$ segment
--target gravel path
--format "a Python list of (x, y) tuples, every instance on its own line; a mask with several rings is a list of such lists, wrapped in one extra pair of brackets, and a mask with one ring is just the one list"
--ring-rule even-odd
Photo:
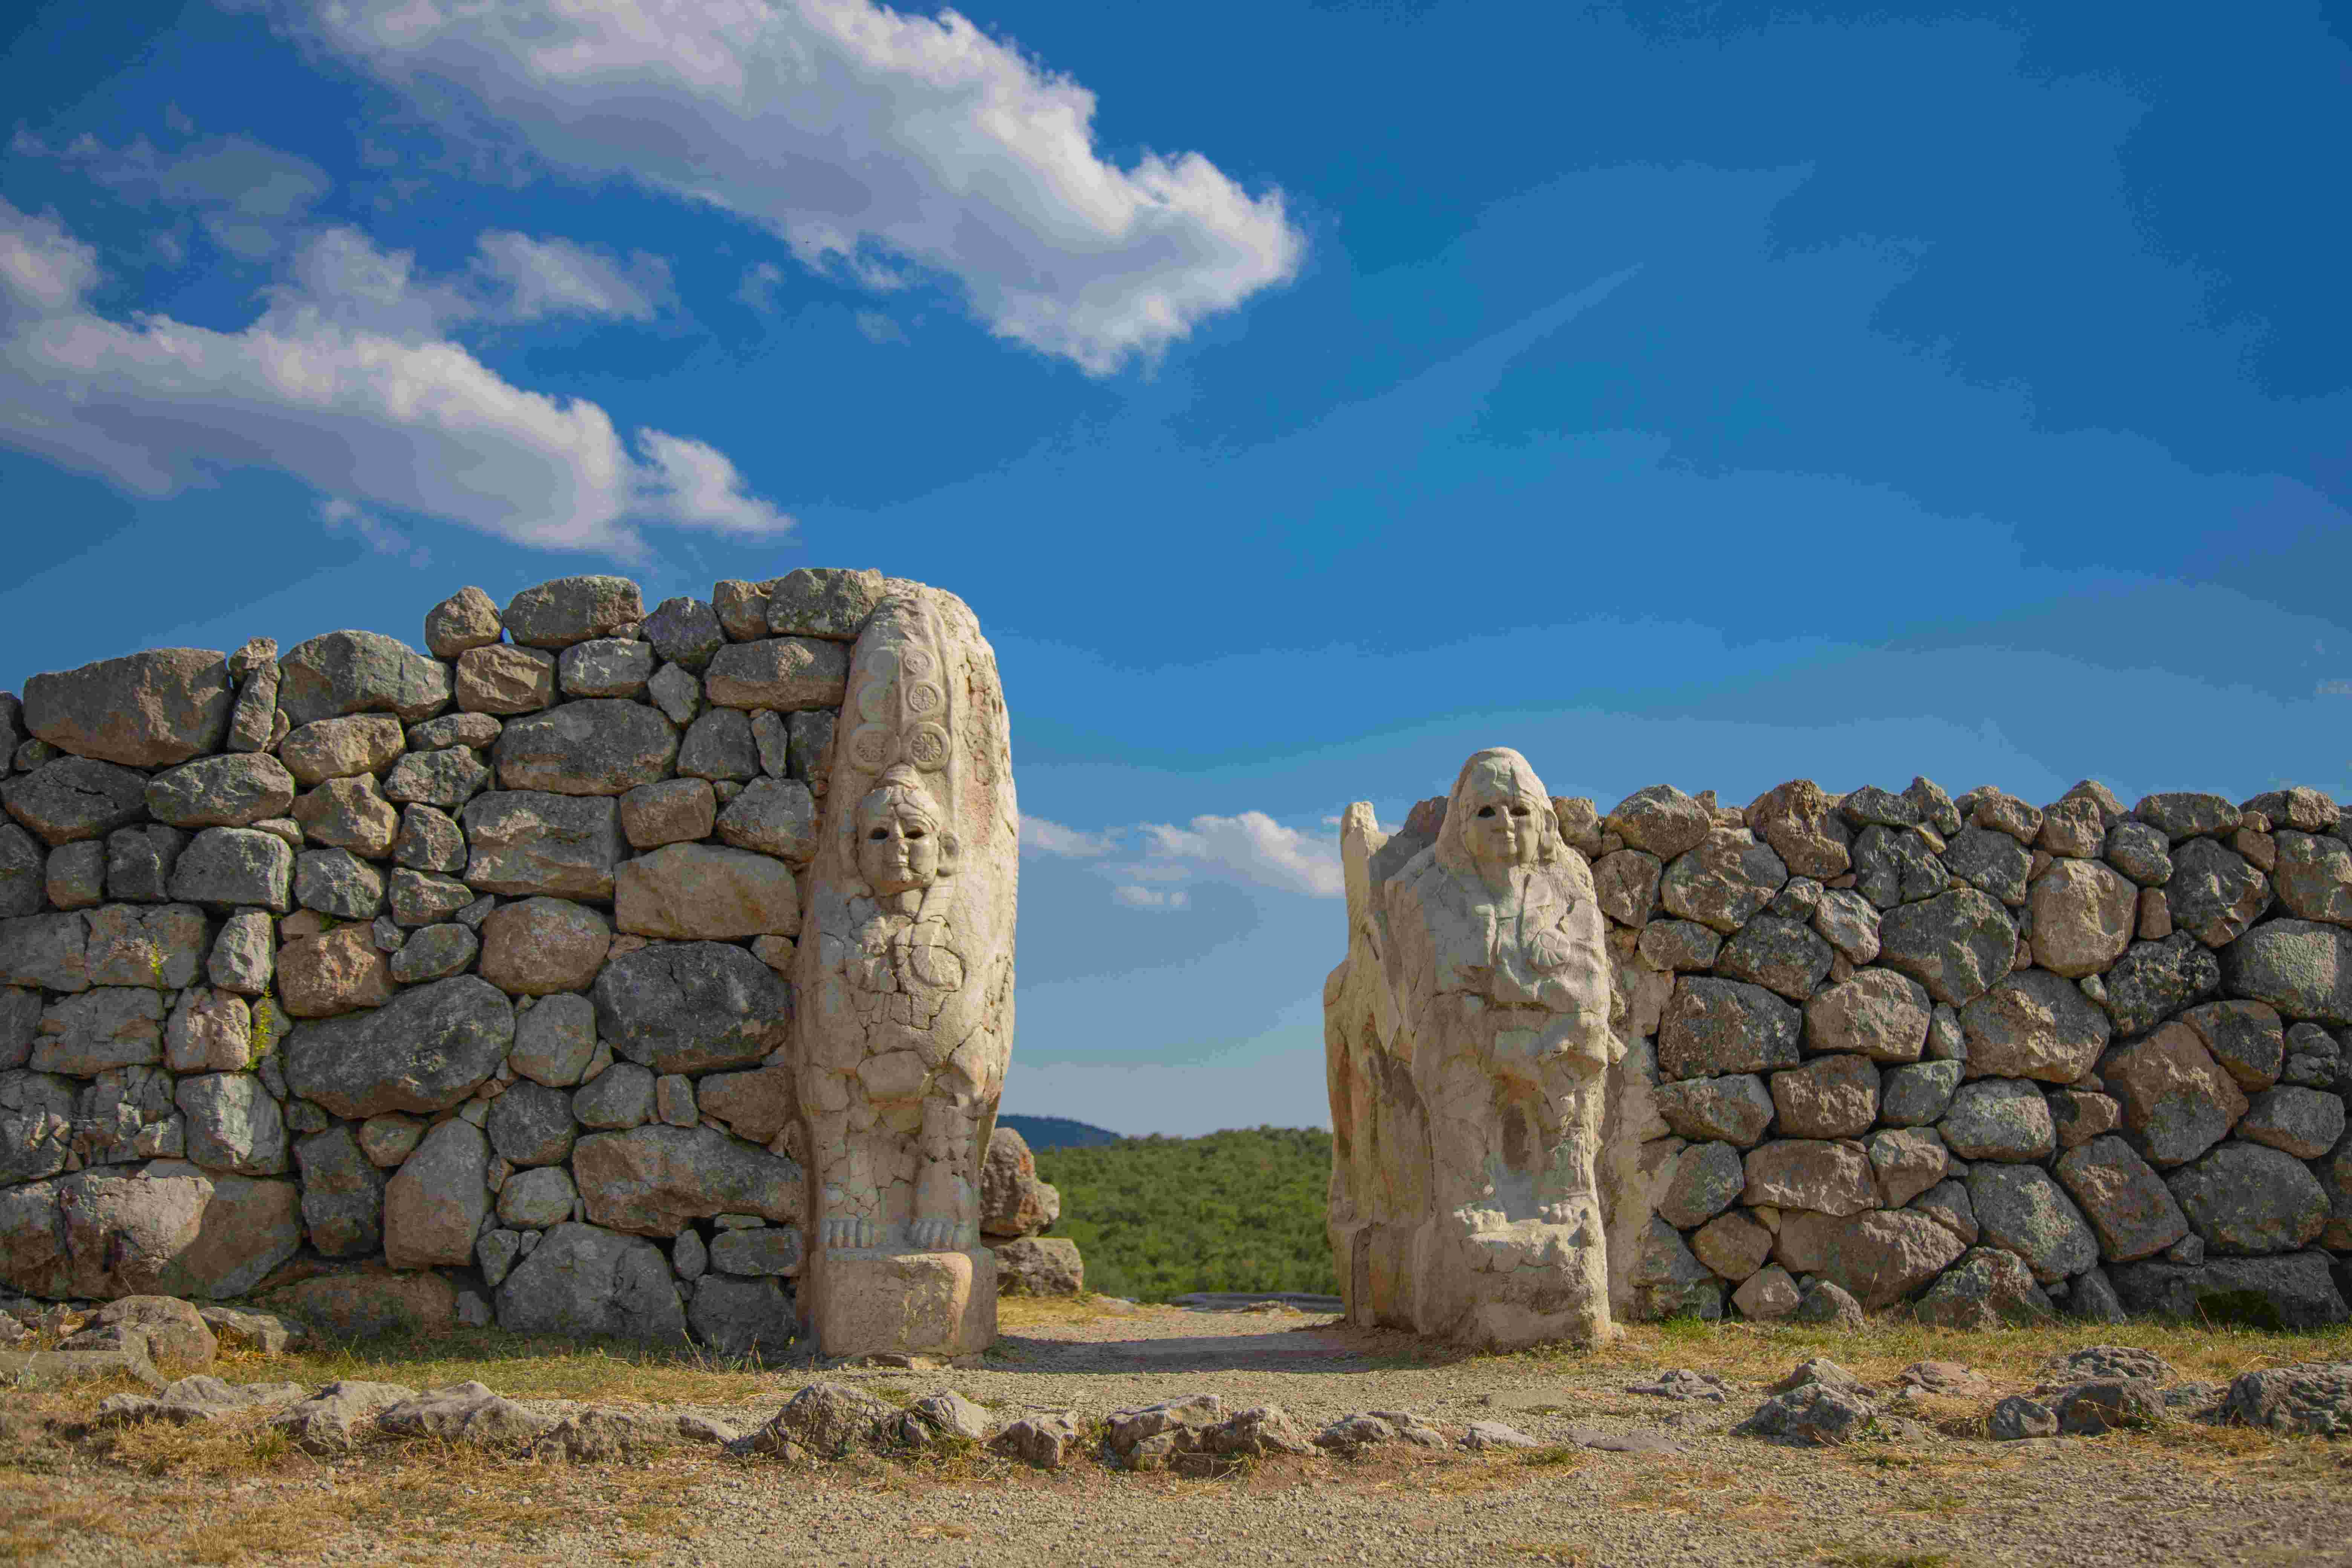
[[(263, 1468), (236, 1480), (121, 1453), (0, 1470), (0, 1485), (74, 1497), (85, 1523), (0, 1534), (0, 1561), (85, 1563), (248, 1561), (740, 1564), (1214, 1562), (1654, 1564), (1831, 1563), (1880, 1568), (1951, 1564), (2352, 1563), (2352, 1501), (2342, 1446), (2182, 1423), (2158, 1432), (2001, 1444), (1924, 1434), (1906, 1441), (1802, 1450), (1727, 1434), (1764, 1396), (1751, 1372), (1730, 1375), (1727, 1404), (1682, 1404), (1625, 1392), (1642, 1374), (1591, 1358), (1420, 1360), (1409, 1341), (1288, 1314), (1203, 1314), (1147, 1310), (1013, 1331), (979, 1366), (929, 1372), (854, 1368), (824, 1375), (909, 1395), (949, 1385), (1005, 1415), (1066, 1408), (1085, 1416), (1195, 1392), (1286, 1406), (1309, 1429), (1354, 1410), (1410, 1409), (1447, 1426), (1501, 1420), (1545, 1442), (1567, 1445), (1570, 1426), (1665, 1437), (1684, 1451), (1652, 1455), (1550, 1448), (1539, 1462), (1388, 1447), (1360, 1460), (1276, 1460), (1222, 1481), (1117, 1473), (1088, 1460), (1053, 1475), (985, 1459), (934, 1467), (866, 1458), (806, 1470), (699, 1449), (670, 1452), (647, 1465), (561, 1468), (390, 1445), (333, 1468)], [(755, 1399), (713, 1412), (745, 1426), (772, 1413), (809, 1373), (760, 1377)], [(1997, 1382), (1993, 1396), (1919, 1402), (1926, 1423), (1979, 1413), (2022, 1384)]]

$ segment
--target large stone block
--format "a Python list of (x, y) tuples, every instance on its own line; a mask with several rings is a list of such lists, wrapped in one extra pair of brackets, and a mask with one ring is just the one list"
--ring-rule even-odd
[(293, 1152), (300, 1173), (300, 1212), (312, 1246), (327, 1258), (362, 1257), (375, 1252), (382, 1243), (384, 1175), (366, 1156), (352, 1127), (339, 1124), (297, 1141)]
[(248, 828), (214, 827), (198, 832), (174, 862), (170, 889), (173, 899), (223, 908), (258, 908), (280, 914), (291, 911), (295, 851), (285, 840), (270, 833)]
[(213, 1184), (199, 1175), (155, 1177), (144, 1173), (87, 1172), (0, 1190), (0, 1281), (25, 1294), (58, 1299), (111, 1299), (126, 1295), (169, 1294), (178, 1258), (197, 1244)]
[(675, 941), (730, 940), (761, 935), (794, 936), (801, 928), (799, 892), (790, 866), (763, 854), (705, 844), (674, 844), (621, 863), (614, 878), (616, 924), (625, 932)]
[(1680, 978), (1661, 1021), (1658, 1050), (1660, 1071), (1670, 1079), (1753, 1072), (1798, 1065), (1801, 1015), (1795, 1007), (1759, 985), (1699, 975)]
[(1784, 1138), (1749, 1151), (1745, 1157), (1746, 1182), (1740, 1201), (1748, 1207), (1767, 1206), (1845, 1215), (1878, 1206), (1878, 1188), (1867, 1152), (1861, 1142)]
[(143, 987), (103, 986), (51, 1001), (42, 1012), (30, 1060), (32, 1070), (87, 1078), (115, 1068), (161, 1062), (163, 1006), (158, 992)]
[(2135, 1147), (2158, 1166), (2178, 1165), (2198, 1156), (2221, 1139), (2246, 1111), (2249, 1103), (2233, 1080), (2216, 1062), (2194, 1028), (2177, 1021), (2139, 1040), (2110, 1051), (2101, 1063), (2101, 1076), (2122, 1107), (2124, 1125)]
[(1840, 1216), (1812, 1211), (1784, 1215), (1774, 1247), (1775, 1256), (1790, 1273), (1818, 1275), (1845, 1289), (1865, 1310), (1882, 1310), (1927, 1284), (1966, 1249), (1960, 1239), (1929, 1216), (1910, 1210), (1873, 1210)]
[(132, 985), (174, 991), (193, 984), (200, 974), (211, 937), (203, 912), (190, 904), (171, 904), (157, 906), (114, 904), (90, 910), (88, 915), (87, 972), (91, 984), (98, 985)]
[(2168, 908), (2177, 926), (2190, 932), (2209, 947), (2220, 947), (2245, 933), (2273, 902), (2270, 879), (2233, 850), (2211, 837), (2197, 837), (2179, 846), (2174, 853), (2175, 872), (2165, 887)]
[(1981, 1079), (1961, 1085), (1937, 1126), (1946, 1147), (1964, 1159), (2015, 1162), (2045, 1160), (2055, 1151), (2055, 1126), (2048, 1103), (2033, 1084), (2015, 1079)]
[(1760, 1142), (1772, 1120), (1776, 1107), (1760, 1077), (1751, 1073), (1662, 1082), (1654, 1089), (1659, 1115), (1677, 1135), (1701, 1142), (1718, 1140), (1744, 1148)]
[(1708, 811), (1692, 797), (1673, 786), (1661, 784), (1641, 788), (1618, 804), (1602, 825), (1622, 837), (1630, 847), (1655, 855), (1662, 862), (1671, 860), (1701, 844), (1714, 826)]
[(509, 602), (501, 617), (506, 633), (517, 645), (544, 649), (561, 649), (643, 621), (645, 614), (640, 588), (634, 581), (614, 575), (596, 574), (554, 579), (523, 590)]
[(459, 1104), (496, 1070), (514, 1036), (513, 1005), (499, 990), (476, 976), (458, 976), (404, 990), (382, 1008), (297, 1026), (286, 1049), (286, 1074), (291, 1090), (344, 1118), (362, 1118), (390, 1111), (429, 1112)]
[(386, 1263), (398, 1270), (471, 1263), (475, 1239), (491, 1209), (487, 1184), (490, 1147), (482, 1131), (459, 1117), (436, 1124), (387, 1182), (383, 1202), (383, 1238)]
[(1719, 828), (1712, 829), (1697, 846), (1675, 858), (1668, 865), (1661, 883), (1661, 901), (1670, 912), (1729, 935), (1759, 913), (1788, 879), (1788, 868), (1772, 848), (1744, 829)]
[(2233, 1140), (2221, 1143), (2196, 1161), (2168, 1173), (2165, 1180), (2189, 1221), (2212, 1254), (2247, 1256), (2294, 1251), (2317, 1238), (2329, 1218), (2329, 1199), (2305, 1163), (2279, 1150)]
[(259, 820), (284, 816), (294, 801), (296, 779), (278, 760), (262, 752), (205, 757), (176, 766), (152, 778), (145, 786), (144, 799), (149, 814), (167, 825), (188, 829), (218, 826), (243, 827)]
[(98, 760), (65, 755), (0, 783), (0, 803), (10, 816), (52, 847), (94, 838), (141, 819), (145, 814), (146, 775), (134, 769)]
[[(2103, 978), (2107, 995), (2107, 1010), (2118, 1035), (2128, 1036), (2150, 1030), (2168, 1016), (2210, 995), (2221, 984), (2221, 971), (2214, 954), (2184, 931), (2162, 939), (2135, 942)], [(2233, 943), (2229, 951), (2235, 954), (2242, 944)]]
[(501, 785), (508, 790), (541, 791), (568, 795), (613, 795), (666, 778), (678, 750), (678, 731), (657, 709), (625, 700), (591, 699), (566, 702), (548, 711), (508, 721), (491, 751)]
[(2341, 926), (2300, 920), (2277, 919), (2232, 942), (2221, 954), (2220, 978), (2229, 995), (2266, 1003), (2286, 1017), (2336, 1026), (2352, 1025), (2352, 931)]
[(1974, 1000), (2010, 973), (2016, 957), (2016, 930), (2000, 902), (1975, 888), (1963, 888), (1887, 910), (1881, 922), (1881, 962), (1921, 982), (1935, 1000), (1959, 1007)]
[(382, 713), (321, 720), (292, 730), (278, 748), (278, 759), (295, 780), (307, 788), (334, 778), (382, 773), (400, 759), (404, 744), (404, 729), (398, 719)]
[(658, 1246), (590, 1225), (557, 1225), (499, 1287), (499, 1326), (512, 1333), (552, 1333), (585, 1339), (589, 1334), (682, 1345), (687, 1338), (687, 1313), (677, 1299), (677, 1285)]
[(2279, 902), (2294, 919), (2339, 925), (2352, 925), (2352, 847), (2333, 834), (2282, 830), (2275, 833), (2275, 863), (2272, 872)]
[(1974, 1166), (1968, 1174), (1967, 1186), (1975, 1219), (1985, 1243), (2012, 1251), (2026, 1260), (2038, 1280), (2045, 1284), (2083, 1272), (2099, 1262), (2099, 1245), (2085, 1219), (2056, 1182), (2040, 1165), (1985, 1163)]
[(636, 1235), (672, 1237), (689, 1221), (727, 1213), (754, 1214), (781, 1224), (797, 1223), (803, 1215), (803, 1178), (798, 1164), (707, 1128), (677, 1128), (658, 1124), (583, 1137), (574, 1146), (572, 1169), (591, 1222)]
[(452, 693), (448, 668), (383, 634), (343, 629), (310, 639), (288, 651), (280, 660), (279, 708), (295, 726), (361, 712), (391, 712), (410, 724), (431, 717), (448, 705)]
[(731, 643), (717, 651), (704, 675), (704, 693), (718, 707), (745, 710), (764, 709), (782, 712), (840, 708), (846, 694), (850, 649), (838, 642), (799, 637), (779, 637), (747, 642)]
[(2106, 1015), (2086, 998), (2075, 984), (2046, 970), (2032, 969), (2010, 975), (1959, 1011), (1968, 1049), (1966, 1060), (1968, 1076), (2030, 1079), (2053, 1084), (2074, 1084), (2090, 1073), (2110, 1041), (2111, 1026)]
[(289, 1140), (279, 1107), (256, 1075), (242, 1072), (219, 1072), (184, 1077), (177, 1083), (173, 1100), (185, 1118), (187, 1159), (208, 1171), (251, 1176), (281, 1174), (289, 1166)]
[(1763, 913), (1751, 920), (1722, 946), (1715, 968), (1724, 977), (1761, 984), (1791, 1002), (1801, 1003), (1811, 997), (1832, 967), (1834, 950), (1802, 921)]
[(2277, 1082), (2285, 1061), (2284, 1032), (2278, 1012), (2264, 1003), (2249, 1001), (2223, 1001), (2198, 1006), (2181, 1014), (2181, 1021), (2195, 1030), (2216, 1061), (2244, 1091), (2252, 1095)]
[(2098, 1236), (2102, 1257), (2112, 1263), (2150, 1257), (2173, 1246), (2189, 1234), (2189, 1224), (2170, 1189), (2120, 1136), (2097, 1137), (2061, 1156), (2053, 1169)]
[(460, 816), (470, 853), (464, 881), (477, 891), (523, 897), (537, 895), (603, 900), (614, 897), (614, 872), (625, 852), (615, 800), (606, 797), (582, 797), (534, 791), (499, 791), (482, 795), (467, 803)]
[(2332, 1275), (2331, 1258), (2315, 1249), (2281, 1257), (2214, 1259), (2195, 1267), (2151, 1259), (2110, 1269), (2113, 1286), (2127, 1310), (2136, 1314), (2158, 1314), (2196, 1321), (2280, 1330), (2312, 1330), (2340, 1324), (2352, 1317)]
[(601, 969), (612, 942), (612, 929), (603, 914), (586, 906), (562, 899), (531, 898), (503, 906), (480, 921), (480, 975), (512, 994), (542, 995), (586, 990)]
[(593, 991), (599, 1031), (616, 1054), (663, 1073), (698, 1073), (721, 1068), (751, 1066), (787, 1040), (793, 1006), (789, 988), (766, 966), (740, 947), (712, 942), (653, 944), (612, 962), (600, 973)]
[(1898, 1064), (1917, 1061), (1925, 1047), (1932, 1011), (1927, 993), (1916, 981), (1888, 969), (1866, 969), (1810, 998), (1804, 1008), (1804, 1044), (1811, 1052), (1856, 1052), (1882, 1063)]
[(1868, 1131), (1877, 1117), (1880, 1071), (1868, 1058), (1851, 1053), (1816, 1058), (1803, 1067), (1773, 1073), (1769, 1081), (1779, 1130), (1784, 1137), (1799, 1139), (1857, 1138)]
[(33, 675), (26, 681), (22, 708), (23, 725), (35, 737), (79, 756), (142, 768), (175, 763), (223, 747), (235, 693), (225, 655), (212, 650), (165, 647), (96, 662), (68, 671)]

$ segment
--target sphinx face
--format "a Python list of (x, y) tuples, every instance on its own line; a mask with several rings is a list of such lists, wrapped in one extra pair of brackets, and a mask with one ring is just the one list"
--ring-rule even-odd
[(886, 896), (930, 888), (939, 877), (940, 839), (933, 821), (912, 804), (894, 795), (870, 796), (858, 809), (857, 858), (860, 875), (877, 895)]
[(1542, 821), (1539, 803), (1518, 792), (1508, 779), (1487, 774), (1474, 781), (1462, 805), (1468, 815), (1465, 839), (1472, 856), (1482, 867), (1493, 869), (1536, 864), (1540, 855)]

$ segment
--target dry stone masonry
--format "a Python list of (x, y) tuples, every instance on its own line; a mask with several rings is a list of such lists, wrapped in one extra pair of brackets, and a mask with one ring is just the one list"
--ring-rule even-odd
[[(979, 1241), (980, 1171), (1009, 1047), (1014, 812), (1003, 692), (975, 620), (951, 595), (869, 571), (804, 570), (646, 609), (635, 584), (608, 575), (550, 581), (499, 605), (470, 586), (426, 615), (423, 654), (377, 632), (335, 631), (284, 650), (260, 638), (232, 653), (163, 648), (30, 679), (0, 717), (0, 1286), (37, 1298), (247, 1297), (355, 1328), (472, 1322), (781, 1353), (812, 1298), (828, 1349), (915, 1352), (992, 1333), (994, 1258)], [(925, 1284), (826, 1323), (824, 1252), (812, 1234), (855, 1245), (859, 1267)]]
[[(2305, 1327), (2343, 1321), (2352, 1244), (2352, 1158), (2344, 1094), (2352, 1084), (2352, 846), (2337, 803), (2301, 787), (2235, 803), (2203, 793), (2156, 794), (2129, 807), (2092, 782), (2042, 809), (1989, 787), (1958, 798), (1922, 778), (1899, 794), (1870, 786), (1836, 797), (1800, 779), (1736, 808), (1654, 785), (1601, 814), (1589, 799), (1551, 799), (1572, 886), (1605, 917), (1606, 1014), (1612, 1030), (1595, 1184), (1605, 1227), (1608, 1309), (1628, 1321), (1680, 1314), (1831, 1320), (1900, 1307), (1932, 1323), (1980, 1327), (2062, 1312), (2101, 1321), (2149, 1312)], [(1343, 821), (1350, 949), (1326, 987), (1327, 1047), (1336, 1143), (1329, 1223), (1338, 1273), (1355, 1321), (1430, 1330), (1404, 1237), (1447, 1214), (1513, 1211), (1547, 1143), (1504, 1100), (1517, 1070), (1501, 1051), (1462, 1058), (1491, 1077), (1496, 1098), (1475, 1141), (1440, 1134), (1466, 1091), (1437, 1081), (1430, 1057), (1457, 1054), (1426, 1010), (1450, 994), (1468, 1007), (1496, 982), (1474, 968), (1450, 985), (1402, 985), (1402, 898), (1463, 810), (1460, 787), (1385, 837), (1360, 804)], [(1471, 923), (1499, 956), (1526, 916), (1473, 893)]]

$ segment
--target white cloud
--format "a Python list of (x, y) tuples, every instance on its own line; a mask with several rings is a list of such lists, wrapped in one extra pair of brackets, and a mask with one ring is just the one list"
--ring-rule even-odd
[(1335, 836), (1311, 836), (1281, 825), (1262, 812), (1247, 811), (1234, 816), (1198, 816), (1184, 829), (1164, 825), (1143, 826), (1148, 855), (1163, 861), (1182, 864), (1274, 889), (1318, 898), (1344, 897), (1343, 876)]
[(869, 310), (861, 310), (855, 312), (855, 321), (861, 334), (876, 345), (908, 343), (909, 340), (905, 331), (895, 320), (881, 312)]
[(556, 315), (602, 316), (648, 321), (676, 299), (667, 262), (639, 250), (624, 264), (603, 251), (562, 239), (540, 239), (509, 231), (492, 231), (478, 237), (475, 268), (500, 295), (499, 314), (507, 321), (531, 321)]
[(901, 14), (863, 0), (738, 0), (705, 5), (626, 0), (587, 5), (565, 0), (265, 0), (285, 26), (396, 84), (418, 86), (420, 106), (449, 85), (553, 165), (584, 174), (625, 176), (739, 215), (776, 233), (807, 267), (839, 270), (871, 289), (898, 287), (916, 270), (954, 280), (991, 331), (1102, 374), (1181, 339), (1198, 323), (1294, 275), (1305, 247), (1277, 191), (1254, 197), (1201, 154), (1144, 153), (1128, 168), (1103, 161), (1094, 145), (1095, 95), (947, 10), (935, 16)]
[(771, 262), (763, 261), (753, 265), (745, 271), (733, 298), (760, 315), (772, 315), (779, 310), (778, 295), (782, 288), (784, 275), (782, 268)]
[(332, 230), (307, 245), (260, 317), (241, 331), (221, 332), (151, 314), (119, 322), (91, 310), (86, 300), (98, 277), (95, 254), (53, 218), (30, 216), (0, 199), (0, 440), (150, 495), (169, 493), (229, 467), (268, 467), (291, 473), (325, 496), (365, 507), (432, 516), (530, 546), (597, 551), (628, 560), (645, 553), (640, 524), (653, 522), (755, 539), (784, 536), (792, 520), (748, 492), (733, 464), (707, 444), (645, 428), (625, 440), (600, 405), (519, 389), (441, 333), (451, 319), (478, 309), (459, 292), (417, 279), (409, 257), (378, 251), (355, 231)]
[(1183, 886), (1203, 880), (1246, 884), (1318, 899), (1345, 896), (1336, 833), (1310, 834), (1281, 825), (1263, 812), (1246, 811), (1233, 816), (1198, 816), (1185, 827), (1154, 823), (1088, 832), (1024, 815), (1020, 836), (1024, 849), (1062, 858), (1097, 861), (1099, 873), (1114, 882), (1114, 898), (1135, 908), (1182, 909), (1190, 902)]
[(406, 561), (410, 565), (422, 569), (431, 563), (430, 551), (416, 545), (403, 531), (342, 498), (328, 498), (319, 501), (314, 513), (328, 531), (352, 531), (378, 553)]
[(1110, 853), (1118, 843), (1115, 834), (1087, 834), (1043, 818), (1024, 815), (1020, 818), (1020, 847), (1059, 857), (1086, 858), (1097, 858)]
[(219, 247), (249, 261), (276, 254), (333, 184), (323, 169), (310, 161), (239, 135), (211, 138), (168, 153), (140, 136), (122, 148), (111, 148), (86, 134), (55, 150), (20, 128), (9, 147), (16, 155), (47, 157), (70, 164), (124, 201), (142, 208), (156, 206), (192, 217)]

